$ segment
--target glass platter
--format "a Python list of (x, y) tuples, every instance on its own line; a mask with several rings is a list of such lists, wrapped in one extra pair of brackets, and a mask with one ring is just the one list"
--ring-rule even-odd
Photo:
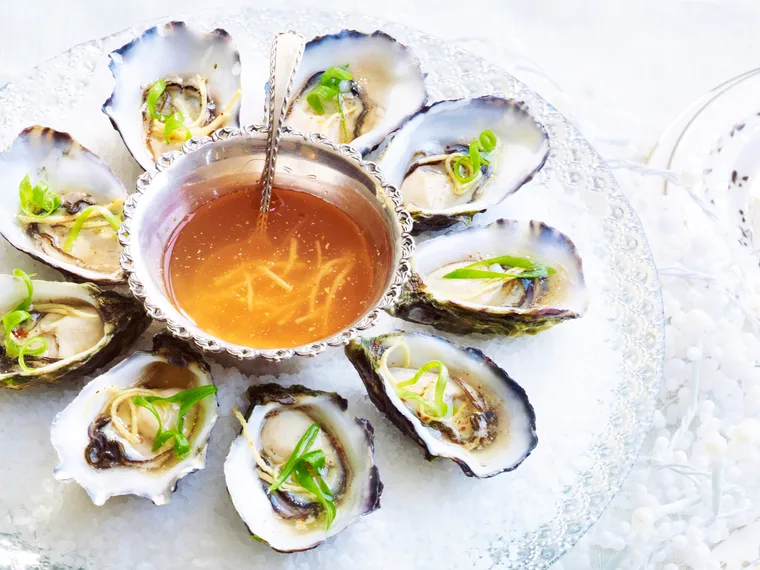
[[(501, 205), (476, 218), (477, 225), (502, 217), (542, 220), (569, 235), (581, 253), (592, 302), (586, 316), (530, 338), (504, 339), (442, 335), (486, 351), (525, 388), (537, 412), (539, 447), (518, 470), (484, 481), (466, 478), (453, 463), (431, 463), (371, 406), (357, 377), (337, 348), (315, 359), (296, 359), (280, 365), (263, 364), (245, 370), (264, 381), (296, 382), (340, 392), (348, 399), (351, 414), (369, 419), (376, 429), (376, 457), (385, 486), (383, 507), (312, 552), (283, 556), (249, 540), (220, 482), (221, 464), (236, 430), (229, 413), (232, 404), (240, 405), (247, 378), (217, 363), (212, 369), (226, 378), (220, 384), (220, 420), (210, 441), (208, 468), (183, 480), (169, 507), (158, 507), (135, 497), (111, 499), (104, 507), (94, 507), (79, 486), (58, 484), (51, 476), (57, 459), (48, 438), (51, 419), (73, 399), (83, 383), (0, 392), (0, 449), (4, 450), (0, 497), (0, 566), (19, 568), (135, 568), (209, 567), (324, 568), (410, 568), (423, 550), (426, 567), (457, 568), (546, 569), (572, 547), (596, 520), (621, 485), (637, 455), (649, 426), (660, 384), (664, 334), (660, 288), (643, 229), (600, 156), (567, 120), (533, 91), (502, 70), (452, 44), (397, 25), (355, 15), (298, 10), (243, 9), (176, 17), (206, 30), (221, 27), (229, 31), (241, 51), (243, 92), (241, 123), (261, 122), (269, 45), (274, 32), (293, 28), (308, 38), (349, 28), (385, 31), (413, 48), (426, 74), (430, 100), (496, 93), (523, 101), (550, 135), (550, 156), (537, 177)], [(6, 149), (21, 129), (35, 122), (69, 132), (106, 161), (130, 189), (140, 172), (100, 108), (113, 86), (106, 55), (160, 21), (77, 46), (0, 91), (0, 150)], [(17, 252), (4, 242), (0, 244), (0, 271), (21, 267), (43, 278), (56, 278), (56, 273)], [(181, 536), (204, 536), (207, 552), (193, 555)], [(425, 329), (383, 316), (377, 332), (393, 328)], [(140, 546), (146, 558), (123, 558), (123, 553)], [(382, 558), (370, 556), (376, 544), (385, 544)], [(192, 509), (204, 500), (213, 506), (208, 510)]]

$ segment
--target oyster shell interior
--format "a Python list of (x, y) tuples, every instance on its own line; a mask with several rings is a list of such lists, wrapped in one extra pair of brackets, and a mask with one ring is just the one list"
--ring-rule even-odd
[[(379, 151), (378, 163), (387, 181), (400, 188), (405, 206), (415, 218), (415, 231), (444, 228), (460, 219), (465, 220), (501, 201), (524, 185), (542, 166), (548, 154), (548, 138), (543, 128), (532, 117), (520, 102), (491, 96), (477, 98), (439, 101), (419, 111), (385, 142)], [(481, 147), (483, 161), (470, 171), (461, 166), (461, 159), (469, 160), (470, 144), (479, 141), (484, 132), (495, 134), (495, 148), (487, 151)]]
[[(228, 124), (240, 96), (240, 89), (236, 91), (226, 103), (217, 103), (210, 94), (208, 85), (209, 81), (200, 74), (159, 78), (165, 85), (165, 89), (153, 105), (148, 103), (153, 85), (145, 88), (143, 95), (144, 104), (142, 109), (145, 144), (149, 150), (154, 162), (164, 153), (178, 149), (188, 138), (198, 136), (208, 136), (215, 130)], [(180, 116), (181, 127), (172, 130), (169, 118)], [(160, 117), (156, 118), (151, 112), (151, 106)]]
[[(45, 348), (43, 352), (24, 356), (25, 369), (15, 355), (11, 357), (5, 347), (0, 347), (0, 387), (21, 388), (39, 381), (51, 382), (83, 374), (105, 363), (134, 341), (147, 327), (150, 321), (138, 303), (115, 292), (103, 291), (91, 284), (39, 281), (34, 280), (31, 303), (26, 310), (30, 316), (22, 325), (5, 334), (19, 347), (27, 340), (42, 339)], [(6, 275), (0, 275), (0, 317), (18, 307), (27, 295), (27, 290), (21, 279)]]
[[(102, 505), (111, 496), (133, 494), (151, 499), (157, 505), (168, 503), (178, 479), (205, 466), (207, 440), (217, 417), (214, 389), (207, 391), (208, 395), (182, 412), (179, 402), (152, 403), (157, 416), (147, 407), (138, 403), (140, 398), (171, 398), (187, 390), (213, 386), (208, 366), (202, 358), (182, 342), (166, 334), (155, 336), (153, 352), (137, 352), (109, 371), (90, 382), (67, 408), (55, 417), (51, 430), (51, 439), (61, 462), (54, 472), (56, 479), (77, 481), (84, 488), (95, 504)], [(177, 448), (178, 437), (156, 441), (161, 432), (173, 428), (182, 433), (189, 447), (182, 455)]]
[[(77, 142), (68, 134), (40, 126), (26, 128), (19, 134), (9, 151), (0, 157), (0, 193), (4, 199), (0, 208), (0, 232), (15, 247), (60, 270), (87, 280), (103, 283), (117, 283), (125, 278), (118, 261), (121, 249), (117, 236), (118, 225), (127, 191), (114, 173), (96, 156)], [(38, 210), (38, 202), (43, 200), (41, 192), (61, 205), (46, 211)], [(22, 201), (24, 191), (38, 201), (26, 202)]]
[(239, 54), (229, 34), (220, 28), (205, 35), (181, 22), (171, 22), (147, 30), (138, 38), (111, 53), (110, 68), (115, 80), (113, 93), (103, 106), (103, 112), (108, 115), (135, 159), (145, 170), (150, 169), (163, 153), (180, 148), (190, 136), (206, 136), (218, 128), (239, 125), (240, 79), (241, 70)]
[(435, 237), (420, 244), (412, 259), (413, 276), (403, 285), (399, 300), (388, 310), (392, 315), (410, 321), (431, 325), (441, 330), (463, 334), (475, 332), (500, 334), (513, 336), (538, 333), (566, 320), (582, 317), (587, 310), (589, 299), (581, 259), (573, 243), (566, 235), (538, 221), (528, 222), (500, 219), (484, 227), (473, 227)]
[[(424, 80), (417, 61), (407, 48), (386, 34), (379, 32), (365, 34), (351, 30), (345, 30), (339, 33), (316, 38), (307, 43), (295, 81), (295, 95), (288, 111), (287, 124), (294, 129), (305, 133), (319, 132), (337, 142), (349, 144), (364, 154), (376, 147), (384, 137), (423, 105), (426, 99)], [(331, 68), (345, 69), (352, 77), (335, 86), (341, 92), (332, 98), (323, 99), (322, 109), (316, 109), (306, 98), (320, 85), (324, 72)]]
[(355, 339), (346, 347), (346, 353), (360, 374), (372, 401), (394, 424), (424, 447), (428, 457), (445, 457), (456, 461), (467, 475), (478, 477), (490, 477), (516, 468), (531, 452), (536, 445), (535, 414), (523, 389), (479, 350), (461, 347), (439, 337), (422, 333), (396, 332), (369, 339)]
[[(240, 416), (244, 426), (243, 433), (233, 443), (225, 463), (227, 486), (235, 507), (253, 535), (279, 551), (288, 552), (304, 550), (315, 547), (327, 538), (341, 531), (356, 518), (377, 509), (382, 488), (373, 459), (373, 431), (367, 420), (356, 420), (346, 413), (346, 401), (339, 396), (298, 386), (287, 388), (272, 384), (252, 387), (249, 391), (253, 407), (247, 420)], [(319, 470), (327, 493), (332, 497), (335, 507), (334, 519), (330, 520), (326, 510), (313, 493), (302, 487), (295, 476), (291, 476), (277, 489), (270, 491), (270, 486), (277, 480), (307, 431), (315, 423), (320, 430), (309, 450), (324, 452), (324, 466)]]
[[(460, 232), (437, 237), (422, 244), (414, 257), (414, 268), (430, 294), (439, 299), (446, 299), (460, 304), (491, 308), (530, 309), (541, 307), (567, 308), (582, 313), (588, 303), (580, 261), (574, 247), (564, 235), (540, 222), (520, 222), (509, 220), (499, 220), (483, 228), (473, 228)], [(474, 267), (479, 274), (496, 274), (491, 278), (453, 278), (457, 271)], [(512, 264), (528, 262), (547, 269), (545, 277), (540, 271), (538, 277), (521, 278), (521, 275), (533, 275), (530, 269)]]

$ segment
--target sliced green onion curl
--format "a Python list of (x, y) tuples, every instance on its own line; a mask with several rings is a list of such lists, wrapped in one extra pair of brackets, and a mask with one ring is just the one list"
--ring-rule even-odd
[(306, 431), (297, 443), (291, 455), (282, 470), (276, 481), (269, 486), (268, 491), (270, 493), (277, 490), (290, 476), (296, 464), (301, 457), (308, 452), (319, 434), (320, 428), (318, 423), (313, 423)]
[(484, 130), (479, 136), (479, 141), (480, 145), (485, 152), (489, 152), (493, 151), (496, 147), (498, 142), (498, 138), (492, 131), (488, 130)]
[[(557, 271), (553, 268), (526, 258), (510, 256), (500, 256), (476, 262), (464, 267), (452, 271), (444, 275), (443, 279), (502, 279), (504, 280), (545, 278)], [(510, 268), (515, 267), (524, 270), (518, 273), (512, 273), (493, 271), (488, 269), (492, 264)]]
[(13, 331), (32, 318), (31, 311), (33, 291), (33, 285), (30, 276), (20, 269), (14, 269), (13, 275), (23, 281), (27, 292), (26, 297), (11, 311), (5, 314), (1, 320), (4, 331), (4, 346), (7, 357), (18, 357), (18, 363), (22, 370), (28, 372), (34, 370), (25, 363), (25, 356), (40, 356), (44, 354), (48, 346), (46, 340), (39, 336), (29, 338), (19, 345), (13, 338)]
[(452, 166), (452, 171), (455, 178), (460, 184), (466, 184), (472, 182), (477, 176), (479, 172), (478, 170), (474, 169), (470, 158), (468, 155), (463, 155), (455, 160)]
[[(18, 359), (20, 367), (25, 371), (28, 371), (34, 370), (25, 363), (25, 356), (39, 356), (45, 353), (47, 349), (47, 343), (45, 339), (39, 336), (38, 336), (27, 339), (19, 348)], [(38, 346), (33, 347), (34, 343)]]
[(299, 485), (314, 495), (324, 508), (326, 521), (325, 522), (326, 529), (329, 529), (336, 516), (337, 510), (333, 496), (329, 487), (319, 472), (313, 465), (301, 458), (297, 463), (293, 470), (295, 478)]
[(27, 292), (26, 298), (17, 306), (15, 310), (28, 310), (31, 305), (32, 298), (33, 294), (33, 286), (30, 275), (20, 269), (16, 268), (13, 272), (14, 276), (20, 279), (24, 282)]
[(470, 165), (474, 173), (476, 173), (480, 170), (481, 164), (481, 157), (479, 149), (480, 144), (476, 141), (472, 141), (469, 146), (469, 153)]
[(190, 139), (192, 135), (189, 129), (184, 124), (184, 115), (179, 111), (177, 111), (166, 119), (164, 129), (164, 138), (166, 143), (170, 143), (170, 138), (173, 132), (176, 131), (184, 132), (185, 140)]
[[(27, 293), (25, 298), (12, 310), (5, 314), (0, 320), (2, 323), (4, 331), (4, 336), (3, 345), (7, 356), (13, 358), (19, 356), (25, 345), (27, 345), (28, 341), (20, 346), (13, 338), (13, 331), (32, 317), (29, 311), (31, 308), (31, 302), (33, 294), (33, 285), (30, 276), (20, 269), (13, 270), (13, 275), (23, 281), (25, 285)], [(20, 356), (19, 363), (24, 370), (28, 370), (23, 360), (23, 356)], [(25, 354), (34, 355), (34, 350), (27, 346)], [(43, 353), (46, 348), (46, 344), (42, 351)]]
[[(341, 93), (340, 86), (341, 82), (353, 80), (353, 75), (347, 71), (348, 64), (342, 68), (338, 67), (330, 67), (320, 76), (320, 84), (311, 89), (306, 96), (307, 104), (318, 114), (324, 114), (324, 104), (328, 101), (334, 100)], [(343, 115), (342, 102), (338, 98), (338, 105), (344, 130), (345, 130), (345, 119)]]
[[(445, 389), (450, 377), (448, 369), (444, 363), (437, 360), (426, 363), (410, 379), (400, 382), (395, 385), (396, 393), (401, 399), (408, 400), (413, 400), (428, 410), (430, 416), (438, 418), (443, 418), (448, 414), (449, 410), (448, 404), (444, 401)], [(413, 392), (404, 388), (416, 384), (425, 373), (434, 368), (438, 368), (438, 375), (435, 388), (435, 400), (432, 402)]]
[[(177, 457), (184, 457), (190, 450), (190, 445), (183, 431), (184, 417), (191, 408), (207, 397), (217, 392), (217, 387), (213, 385), (205, 385), (184, 390), (170, 397), (146, 396), (137, 396), (133, 398), (135, 404), (145, 408), (156, 418), (159, 426), (155, 437), (152, 449), (154, 452), (159, 450), (165, 443), (174, 438), (174, 452)], [(176, 404), (180, 405), (176, 428), (172, 430), (164, 430), (160, 414), (154, 404)]]
[(43, 218), (48, 217), (60, 207), (61, 200), (59, 195), (51, 191), (45, 182), (39, 181), (33, 188), (28, 173), (22, 180), (19, 186), (19, 196), (21, 209), (26, 215), (34, 217)]
[(84, 224), (92, 214), (98, 214), (105, 218), (114, 230), (118, 231), (121, 221), (120, 217), (103, 206), (98, 205), (94, 205), (86, 208), (79, 213), (73, 226), (64, 243), (63, 251), (70, 252)]
[(5, 336), (4, 345), (7, 356), (13, 358), (19, 355), (20, 346), (15, 341), (12, 336), (13, 330), (31, 318), (31, 314), (24, 310), (15, 310), (8, 313), (2, 317), (2, 321)]
[(161, 114), (156, 110), (156, 106), (160, 97), (162, 96), (166, 89), (166, 82), (162, 79), (160, 79), (153, 84), (148, 92), (147, 101), (146, 99), (147, 108), (152, 117), (162, 122), (167, 120), (168, 116)]
[(307, 102), (317, 114), (324, 114), (324, 104), (336, 98), (340, 94), (339, 89), (324, 85), (318, 85), (307, 94)]
[(351, 81), (353, 78), (353, 74), (347, 71), (348, 65), (343, 68), (337, 67), (330, 67), (323, 73), (320, 79), (320, 83), (323, 85), (337, 86), (342, 81)]
[(322, 476), (322, 472), (326, 464), (325, 453), (321, 450), (309, 450), (314, 443), (320, 431), (319, 423), (312, 423), (296, 444), (293, 451), (281, 471), (278, 477), (268, 488), (269, 493), (276, 491), (292, 476), (298, 485), (315, 496), (324, 509), (326, 521), (326, 529), (329, 529), (336, 515), (336, 507), (332, 492)]

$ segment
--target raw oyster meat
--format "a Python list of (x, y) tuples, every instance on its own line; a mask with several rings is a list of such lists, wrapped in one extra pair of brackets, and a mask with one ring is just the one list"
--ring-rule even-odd
[(106, 164), (66, 133), (40, 126), (32, 126), (21, 132), (8, 151), (0, 155), (0, 195), (3, 199), (0, 208), (0, 233), (16, 248), (77, 279), (106, 284), (121, 282), (126, 278), (118, 262), (121, 249), (117, 236), (124, 201), (127, 196), (124, 186)]
[(344, 30), (339, 33), (318, 37), (308, 42), (294, 84), (294, 97), (288, 111), (287, 125), (300, 132), (320, 132), (336, 142), (349, 144), (364, 155), (376, 147), (384, 137), (424, 105), (427, 97), (423, 76), (417, 60), (407, 48), (385, 33), (378, 31), (366, 34), (352, 30)]
[(535, 414), (524, 390), (490, 359), (479, 350), (459, 346), (439, 337), (423, 333), (395, 332), (372, 338), (356, 338), (347, 345), (345, 352), (364, 382), (371, 400), (397, 427), (424, 448), (428, 459), (442, 457), (454, 460), (468, 476), (484, 478), (517, 468), (537, 445)]
[[(246, 418), (238, 415), (244, 427), (241, 435), (233, 442), (224, 466), (227, 488), (236, 509), (254, 537), (283, 553), (311, 549), (342, 530), (359, 516), (368, 514), (379, 508), (382, 485), (374, 460), (374, 434), (371, 424), (363, 419), (355, 419), (346, 412), (348, 402), (337, 394), (313, 390), (297, 385), (287, 388), (273, 383), (251, 387), (248, 392), (251, 406)], [(303, 458), (296, 461), (292, 475), (288, 477), (286, 469), (295, 457)], [(313, 485), (318, 485), (317, 492), (328, 497), (320, 500), (316, 494), (308, 489)], [(321, 457), (322, 464), (305, 462), (308, 457)], [(282, 484), (270, 491), (271, 485), (283, 477)]]
[(58, 454), (59, 463), (54, 472), (55, 478), (63, 481), (74, 480), (83, 487), (96, 505), (103, 505), (109, 497), (131, 494), (147, 498), (157, 505), (167, 504), (178, 480), (190, 473), (205, 467), (207, 443), (212, 428), (217, 418), (216, 388), (213, 384), (208, 365), (199, 354), (182, 341), (164, 333), (154, 336), (153, 352), (138, 351), (109, 371), (88, 383), (70, 405), (55, 417), (51, 430), (51, 441)]
[[(113, 291), (105, 291), (94, 285), (31, 280), (32, 289), (31, 296), (22, 278), (0, 274), (0, 315), (6, 315), (20, 308), (28, 314), (28, 318), (10, 331), (5, 331), (5, 344), (0, 349), (0, 387), (20, 389), (35, 383), (64, 381), (86, 374), (107, 363), (132, 344), (148, 326), (151, 320), (138, 302)], [(9, 354), (9, 340), (19, 347), (27, 340), (42, 338), (34, 346), (44, 345), (45, 349), (40, 354), (24, 357), (22, 366), (17, 354)]]
[[(401, 189), (403, 203), (415, 220), (414, 233), (445, 228), (459, 221), (470, 223), (474, 215), (502, 201), (529, 181), (543, 165), (549, 152), (548, 137), (543, 127), (532, 117), (523, 102), (491, 96), (475, 98), (439, 101), (421, 110), (385, 141), (379, 150), (378, 164), (387, 182)], [(470, 161), (472, 142), (478, 144), (483, 134), (489, 132), (494, 149), (478, 147), (484, 155), (470, 172), (460, 160)]]
[(110, 68), (115, 80), (113, 93), (103, 106), (103, 112), (108, 115), (130, 152), (143, 169), (150, 170), (163, 153), (180, 148), (189, 137), (206, 136), (218, 128), (239, 125), (240, 75), (241, 70), (239, 54), (229, 34), (220, 28), (205, 35), (181, 22), (171, 22), (147, 30), (139, 37), (111, 53)]
[(411, 261), (413, 276), (404, 284), (398, 302), (388, 310), (391, 315), (410, 321), (431, 325), (441, 330), (464, 334), (476, 332), (510, 335), (535, 334), (566, 320), (581, 317), (589, 304), (580, 256), (571, 240), (560, 232), (538, 221), (525, 222), (501, 219), (486, 226), (445, 234), (419, 244)]

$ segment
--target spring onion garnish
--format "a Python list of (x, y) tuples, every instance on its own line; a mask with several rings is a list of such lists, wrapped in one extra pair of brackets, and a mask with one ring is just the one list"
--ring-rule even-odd
[(271, 484), (267, 491), (270, 493), (277, 490), (290, 476), (296, 464), (301, 457), (309, 451), (319, 433), (320, 428), (318, 423), (313, 423), (306, 431), (296, 445), (290, 457), (284, 466), (275, 482)]
[[(424, 408), (427, 414), (434, 418), (439, 419), (449, 415), (449, 406), (444, 400), (445, 390), (450, 377), (447, 366), (440, 361), (435, 360), (429, 362), (424, 365), (415, 373), (413, 377), (407, 380), (399, 382), (395, 385), (396, 394), (403, 400), (411, 400), (417, 402), (420, 407), (420, 412)], [(408, 387), (415, 385), (426, 372), (438, 368), (438, 375), (435, 386), (435, 392), (434, 401), (430, 401), (419, 394), (406, 389)]]
[(465, 186), (465, 190), (469, 189), (466, 185), (470, 184), (481, 176), (481, 167), (489, 165), (491, 158), (489, 153), (493, 152), (498, 145), (498, 138), (491, 130), (485, 130), (480, 133), (477, 139), (469, 143), (467, 153), (453, 153), (451, 161), (447, 161), (447, 171), (454, 180), (457, 187)]
[(485, 152), (492, 152), (496, 147), (498, 143), (498, 138), (492, 131), (488, 130), (484, 130), (480, 135), (478, 140), (479, 140), (480, 145)]
[[(526, 258), (507, 256), (500, 256), (476, 262), (465, 267), (454, 270), (444, 275), (443, 279), (500, 279), (504, 280), (545, 278), (549, 275), (556, 273), (556, 269)], [(489, 269), (493, 264), (506, 268), (506, 272), (493, 271)]]
[(292, 476), (301, 488), (313, 494), (324, 508), (326, 519), (326, 530), (330, 527), (336, 515), (336, 507), (332, 492), (322, 476), (325, 465), (325, 453), (321, 450), (310, 450), (320, 431), (319, 423), (313, 423), (298, 441), (291, 455), (281, 470), (279, 475), (269, 487), (268, 492), (274, 492), (287, 483), (288, 479)]
[(190, 139), (192, 135), (190, 129), (185, 126), (184, 121), (184, 115), (179, 111), (177, 111), (165, 119), (164, 138), (166, 143), (169, 143), (171, 136), (174, 131), (179, 131), (180, 133), (184, 133), (184, 140)]
[[(300, 459), (295, 466), (293, 471), (297, 482), (305, 489), (313, 494), (324, 508), (326, 520), (325, 525), (328, 531), (335, 517), (337, 509), (330, 489), (318, 470), (323, 469), (325, 463), (324, 454), (321, 455), (321, 460), (317, 461), (313, 460), (313, 455), (318, 452), (311, 452)], [(312, 456), (312, 458), (307, 458), (307, 456)]]
[(28, 371), (32, 369), (25, 363), (25, 356), (39, 356), (45, 353), (47, 346), (46, 340), (39, 336), (26, 339), (20, 346), (13, 337), (17, 328), (23, 330), (22, 325), (32, 319), (31, 311), (32, 307), (33, 285), (30, 276), (20, 269), (14, 269), (13, 274), (24, 282), (27, 292), (26, 296), (15, 308), (4, 315), (1, 320), (4, 331), (4, 347), (7, 357), (18, 358), (18, 362), (23, 371)]
[(107, 220), (110, 226), (116, 231), (118, 231), (121, 221), (120, 217), (103, 206), (98, 205), (94, 205), (86, 208), (80, 212), (63, 246), (63, 251), (70, 252), (83, 226), (89, 217), (94, 214), (98, 214)]
[(160, 97), (163, 95), (166, 89), (166, 82), (162, 79), (160, 79), (154, 83), (149, 90), (146, 102), (148, 110), (152, 117), (162, 122), (166, 121), (168, 117), (160, 113), (156, 110), (156, 106)]
[(152, 117), (160, 122), (165, 124), (164, 131), (164, 138), (166, 143), (170, 142), (171, 135), (175, 131), (183, 132), (186, 140), (192, 137), (190, 130), (184, 125), (185, 117), (181, 111), (176, 111), (172, 114), (166, 115), (160, 113), (155, 109), (159, 99), (166, 91), (166, 82), (162, 79), (160, 79), (153, 84), (148, 92), (146, 103), (148, 110)]
[[(213, 385), (206, 385), (184, 390), (170, 397), (146, 396), (135, 396), (133, 400), (136, 405), (143, 407), (153, 414), (159, 424), (152, 448), (153, 453), (157, 451), (166, 443), (174, 437), (174, 452), (177, 457), (182, 458), (190, 452), (191, 447), (183, 431), (184, 417), (189, 410), (205, 398), (217, 392), (217, 387)], [(175, 404), (179, 405), (177, 424), (175, 430), (164, 430), (161, 416), (154, 404)]]
[(61, 204), (61, 200), (59, 195), (51, 191), (45, 182), (39, 181), (33, 188), (28, 173), (22, 180), (19, 186), (19, 193), (21, 208), (24, 213), (29, 216), (43, 218), (49, 216), (59, 208)]
[(342, 67), (330, 67), (320, 76), (320, 84), (311, 89), (306, 96), (307, 102), (314, 112), (320, 115), (325, 114), (325, 103), (335, 100), (341, 119), (341, 127), (343, 132), (344, 138), (347, 138), (347, 133), (345, 117), (343, 106), (343, 94), (349, 92), (352, 86), (353, 76), (348, 70), (348, 64)]
[(41, 356), (47, 349), (47, 343), (44, 338), (37, 336), (28, 339), (23, 343), (19, 349), (18, 360), (19, 364), (24, 371), (30, 371), (33, 369), (28, 366), (24, 360), (25, 356)]

